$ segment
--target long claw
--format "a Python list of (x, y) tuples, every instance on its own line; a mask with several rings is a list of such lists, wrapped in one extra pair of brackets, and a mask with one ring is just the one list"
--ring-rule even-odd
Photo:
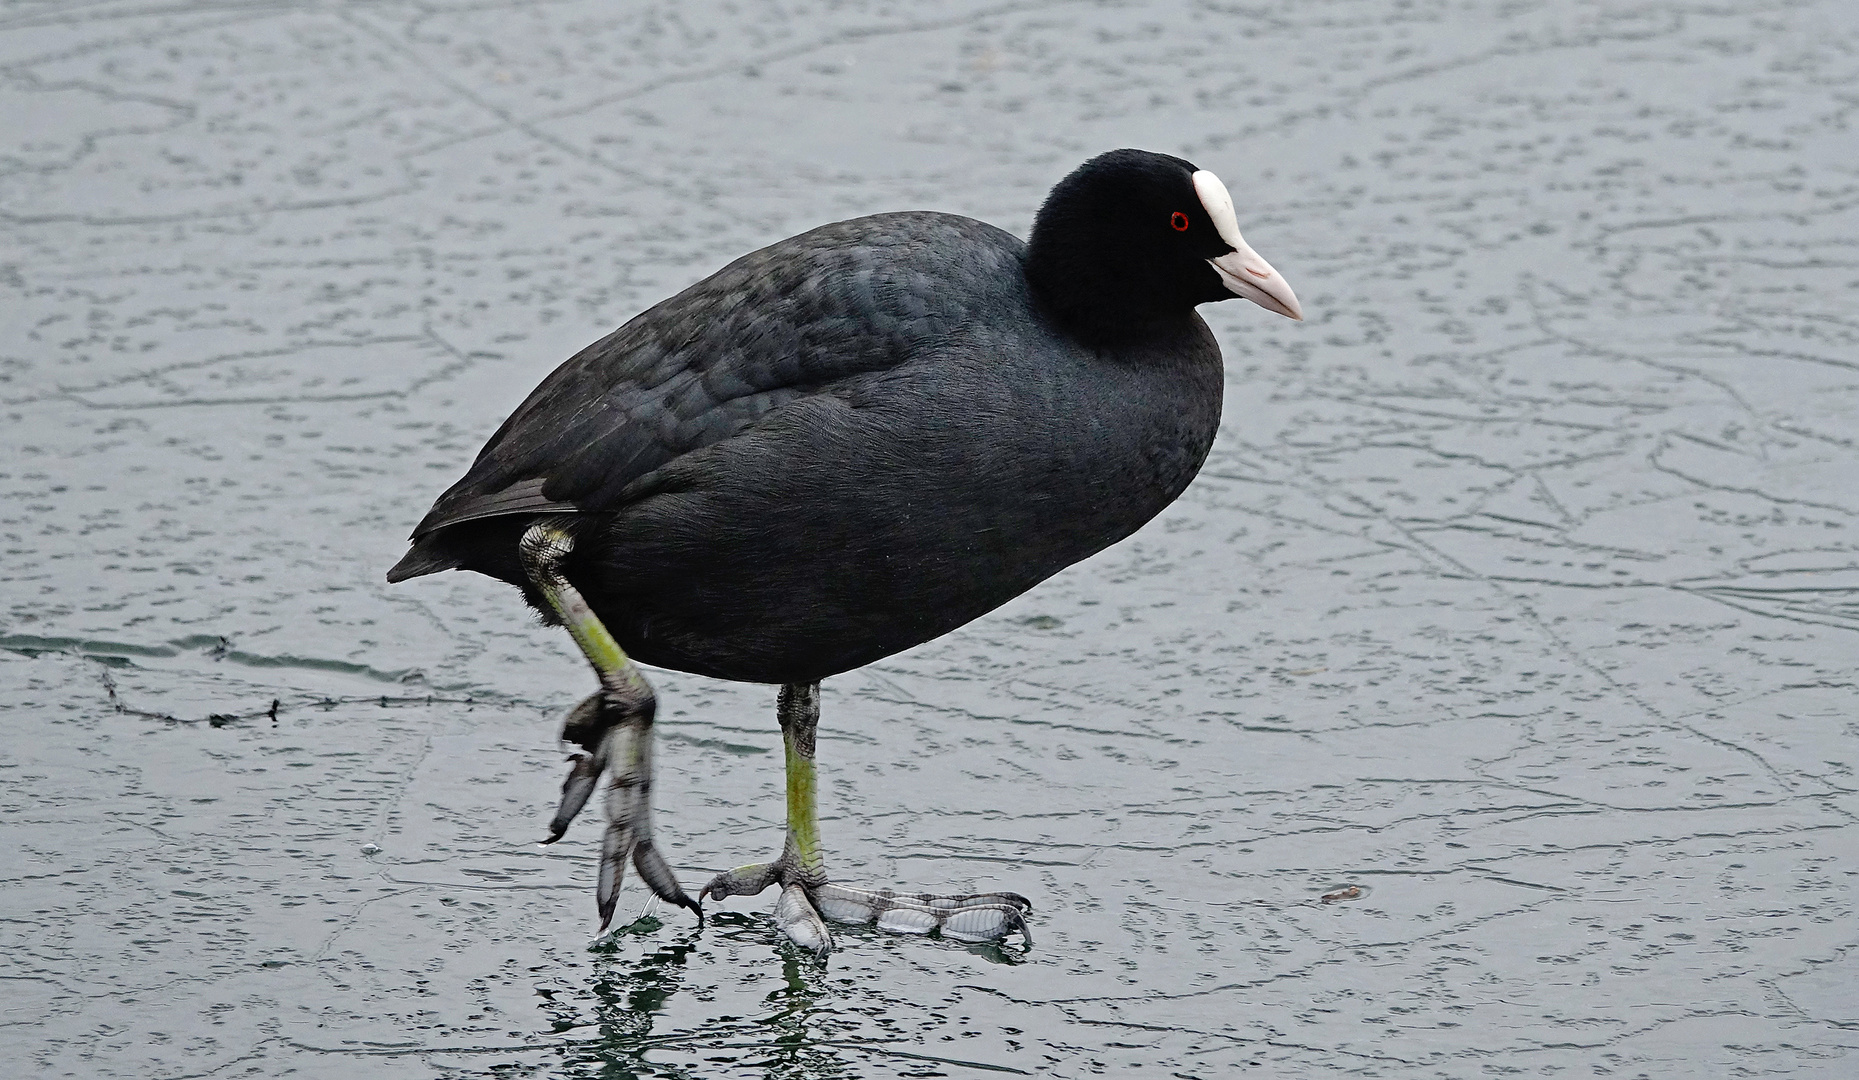
[(791, 942), (823, 958), (834, 946), (832, 937), (824, 922), (809, 900), (805, 889), (796, 882), (784, 886), (775, 908), (775, 919), (778, 927)]
[[(1028, 946), (1032, 945), (1032, 938), (1026, 924), (1023, 910), (1013, 905), (1000, 904), (996, 905), (978, 905), (954, 910), (943, 916), (941, 931), (945, 937), (972, 942), (999, 941), (1017, 931)], [(884, 921), (880, 919), (879, 928), (886, 928)]]
[(756, 895), (777, 882), (783, 868), (779, 861), (742, 866), (718, 874), (700, 892), (699, 899), (719, 899), (740, 895)]
[(641, 878), (656, 896), (665, 901), (691, 910), (698, 917), (700, 931), (704, 923), (704, 914), (700, 904), (684, 893), (675, 875), (649, 838), (637, 843), (633, 852), (633, 863)]

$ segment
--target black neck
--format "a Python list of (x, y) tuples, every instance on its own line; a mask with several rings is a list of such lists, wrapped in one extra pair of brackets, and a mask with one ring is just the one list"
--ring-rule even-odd
[(1035, 298), (1053, 321), (1080, 338), (1105, 343), (1148, 337), (1187, 322), (1194, 305), (1169, 283), (1156, 281), (1126, 265), (1111, 265), (1082, 251), (1069, 251), (1036, 228), (1027, 250), (1025, 272)]

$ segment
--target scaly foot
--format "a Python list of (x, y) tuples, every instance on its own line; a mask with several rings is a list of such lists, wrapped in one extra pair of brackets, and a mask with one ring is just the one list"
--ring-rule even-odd
[(805, 872), (789, 850), (772, 862), (743, 866), (717, 875), (700, 893), (699, 899), (758, 894), (775, 883), (783, 887), (775, 909), (776, 924), (793, 943), (822, 957), (835, 946), (825, 922), (874, 926), (888, 932), (925, 934), (940, 931), (944, 937), (965, 941), (1001, 941), (1016, 931), (1030, 944), (1032, 940), (1024, 919), (1032, 906), (1026, 898), (1008, 891), (952, 896), (863, 889), (829, 883), (822, 874)]
[(1024, 918), (1031, 905), (1025, 897), (1006, 892), (950, 896), (866, 890), (829, 883), (824, 867), (815, 800), (816, 779), (814, 759), (819, 708), (819, 683), (785, 684), (779, 695), (778, 716), (783, 736), (787, 794), (787, 832), (782, 854), (773, 861), (736, 868), (718, 875), (700, 893), (700, 898), (756, 894), (777, 883), (783, 888), (775, 910), (777, 926), (796, 944), (823, 957), (834, 945), (825, 920), (876, 926), (882, 930), (906, 933), (941, 933), (965, 941), (999, 941), (1017, 931), (1031, 944)]
[(545, 845), (558, 840), (589, 798), (602, 772), (612, 771), (607, 796), (607, 824), (603, 837), (597, 900), (603, 933), (612, 920), (626, 863), (630, 860), (646, 885), (662, 900), (692, 910), (703, 923), (702, 907), (686, 895), (653, 843), (650, 807), (653, 701), (649, 694), (641, 700), (604, 689), (581, 702), (565, 721), (562, 738), (581, 747), (586, 753), (575, 755)]
[(630, 859), (649, 888), (663, 900), (690, 909), (703, 921), (701, 906), (686, 896), (651, 840), (650, 803), (655, 696), (651, 687), (564, 572), (565, 563), (574, 549), (575, 535), (569, 518), (541, 519), (527, 528), (518, 544), (519, 554), (532, 587), (546, 605), (558, 615), (601, 681), (601, 690), (576, 706), (566, 721), (561, 737), (580, 746), (586, 755), (575, 755), (546, 844), (558, 840), (589, 798), (602, 772), (612, 772), (607, 801), (608, 823), (603, 839), (597, 894), (602, 933), (611, 922), (625, 865)]

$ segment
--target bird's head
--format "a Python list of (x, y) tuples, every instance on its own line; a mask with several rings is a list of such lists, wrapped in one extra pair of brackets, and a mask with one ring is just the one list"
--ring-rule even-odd
[(1294, 319), (1303, 319), (1300, 305), (1286, 280), (1242, 239), (1232, 196), (1218, 177), (1181, 158), (1132, 149), (1107, 152), (1083, 164), (1054, 187), (1036, 217), (1028, 247), (1028, 276), (1041, 299), (1067, 320), (1111, 331), (1120, 322), (1139, 324), (1185, 312), (1198, 304), (1239, 297)]

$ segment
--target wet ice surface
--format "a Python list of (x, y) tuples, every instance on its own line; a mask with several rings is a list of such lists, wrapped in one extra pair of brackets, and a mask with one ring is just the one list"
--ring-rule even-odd
[[(1480, 1076), (1490, 1074), (1851, 1076), (1857, 1061), (1853, 648), (1859, 624), (1858, 180), (1853, 162), (1859, 28), (1848, 4), (1485, 4), (761, 6), (630, 15), (590, 2), (321, 6), (13, 2), (0, 7), (0, 526), (2, 1073), (75, 1076), (982, 1075), (980, 1065), (1044, 1074)], [(407, 529), (531, 385), (571, 351), (738, 253), (829, 219), (912, 206), (967, 212), (1023, 233), (1047, 186), (1088, 154), (1122, 144), (1182, 153), (1228, 180), (1249, 240), (1294, 282), (1310, 316), (1299, 326), (1236, 302), (1207, 311), (1229, 357), (1228, 422), (1203, 478), (1150, 528), (959, 633), (826, 685), (821, 747), (825, 840), (847, 881), (1020, 890), (1036, 902), (1030, 953), (849, 931), (824, 969), (782, 947), (763, 898), (729, 901), (702, 935), (674, 910), (592, 950), (595, 823), (538, 848), (563, 769), (554, 731), (592, 682), (564, 635), (533, 626), (507, 588), (459, 574), (385, 586)], [(776, 849), (782, 812), (772, 690), (660, 673), (659, 833), (686, 885)], [(649, 907), (629, 878), (622, 912)]]

